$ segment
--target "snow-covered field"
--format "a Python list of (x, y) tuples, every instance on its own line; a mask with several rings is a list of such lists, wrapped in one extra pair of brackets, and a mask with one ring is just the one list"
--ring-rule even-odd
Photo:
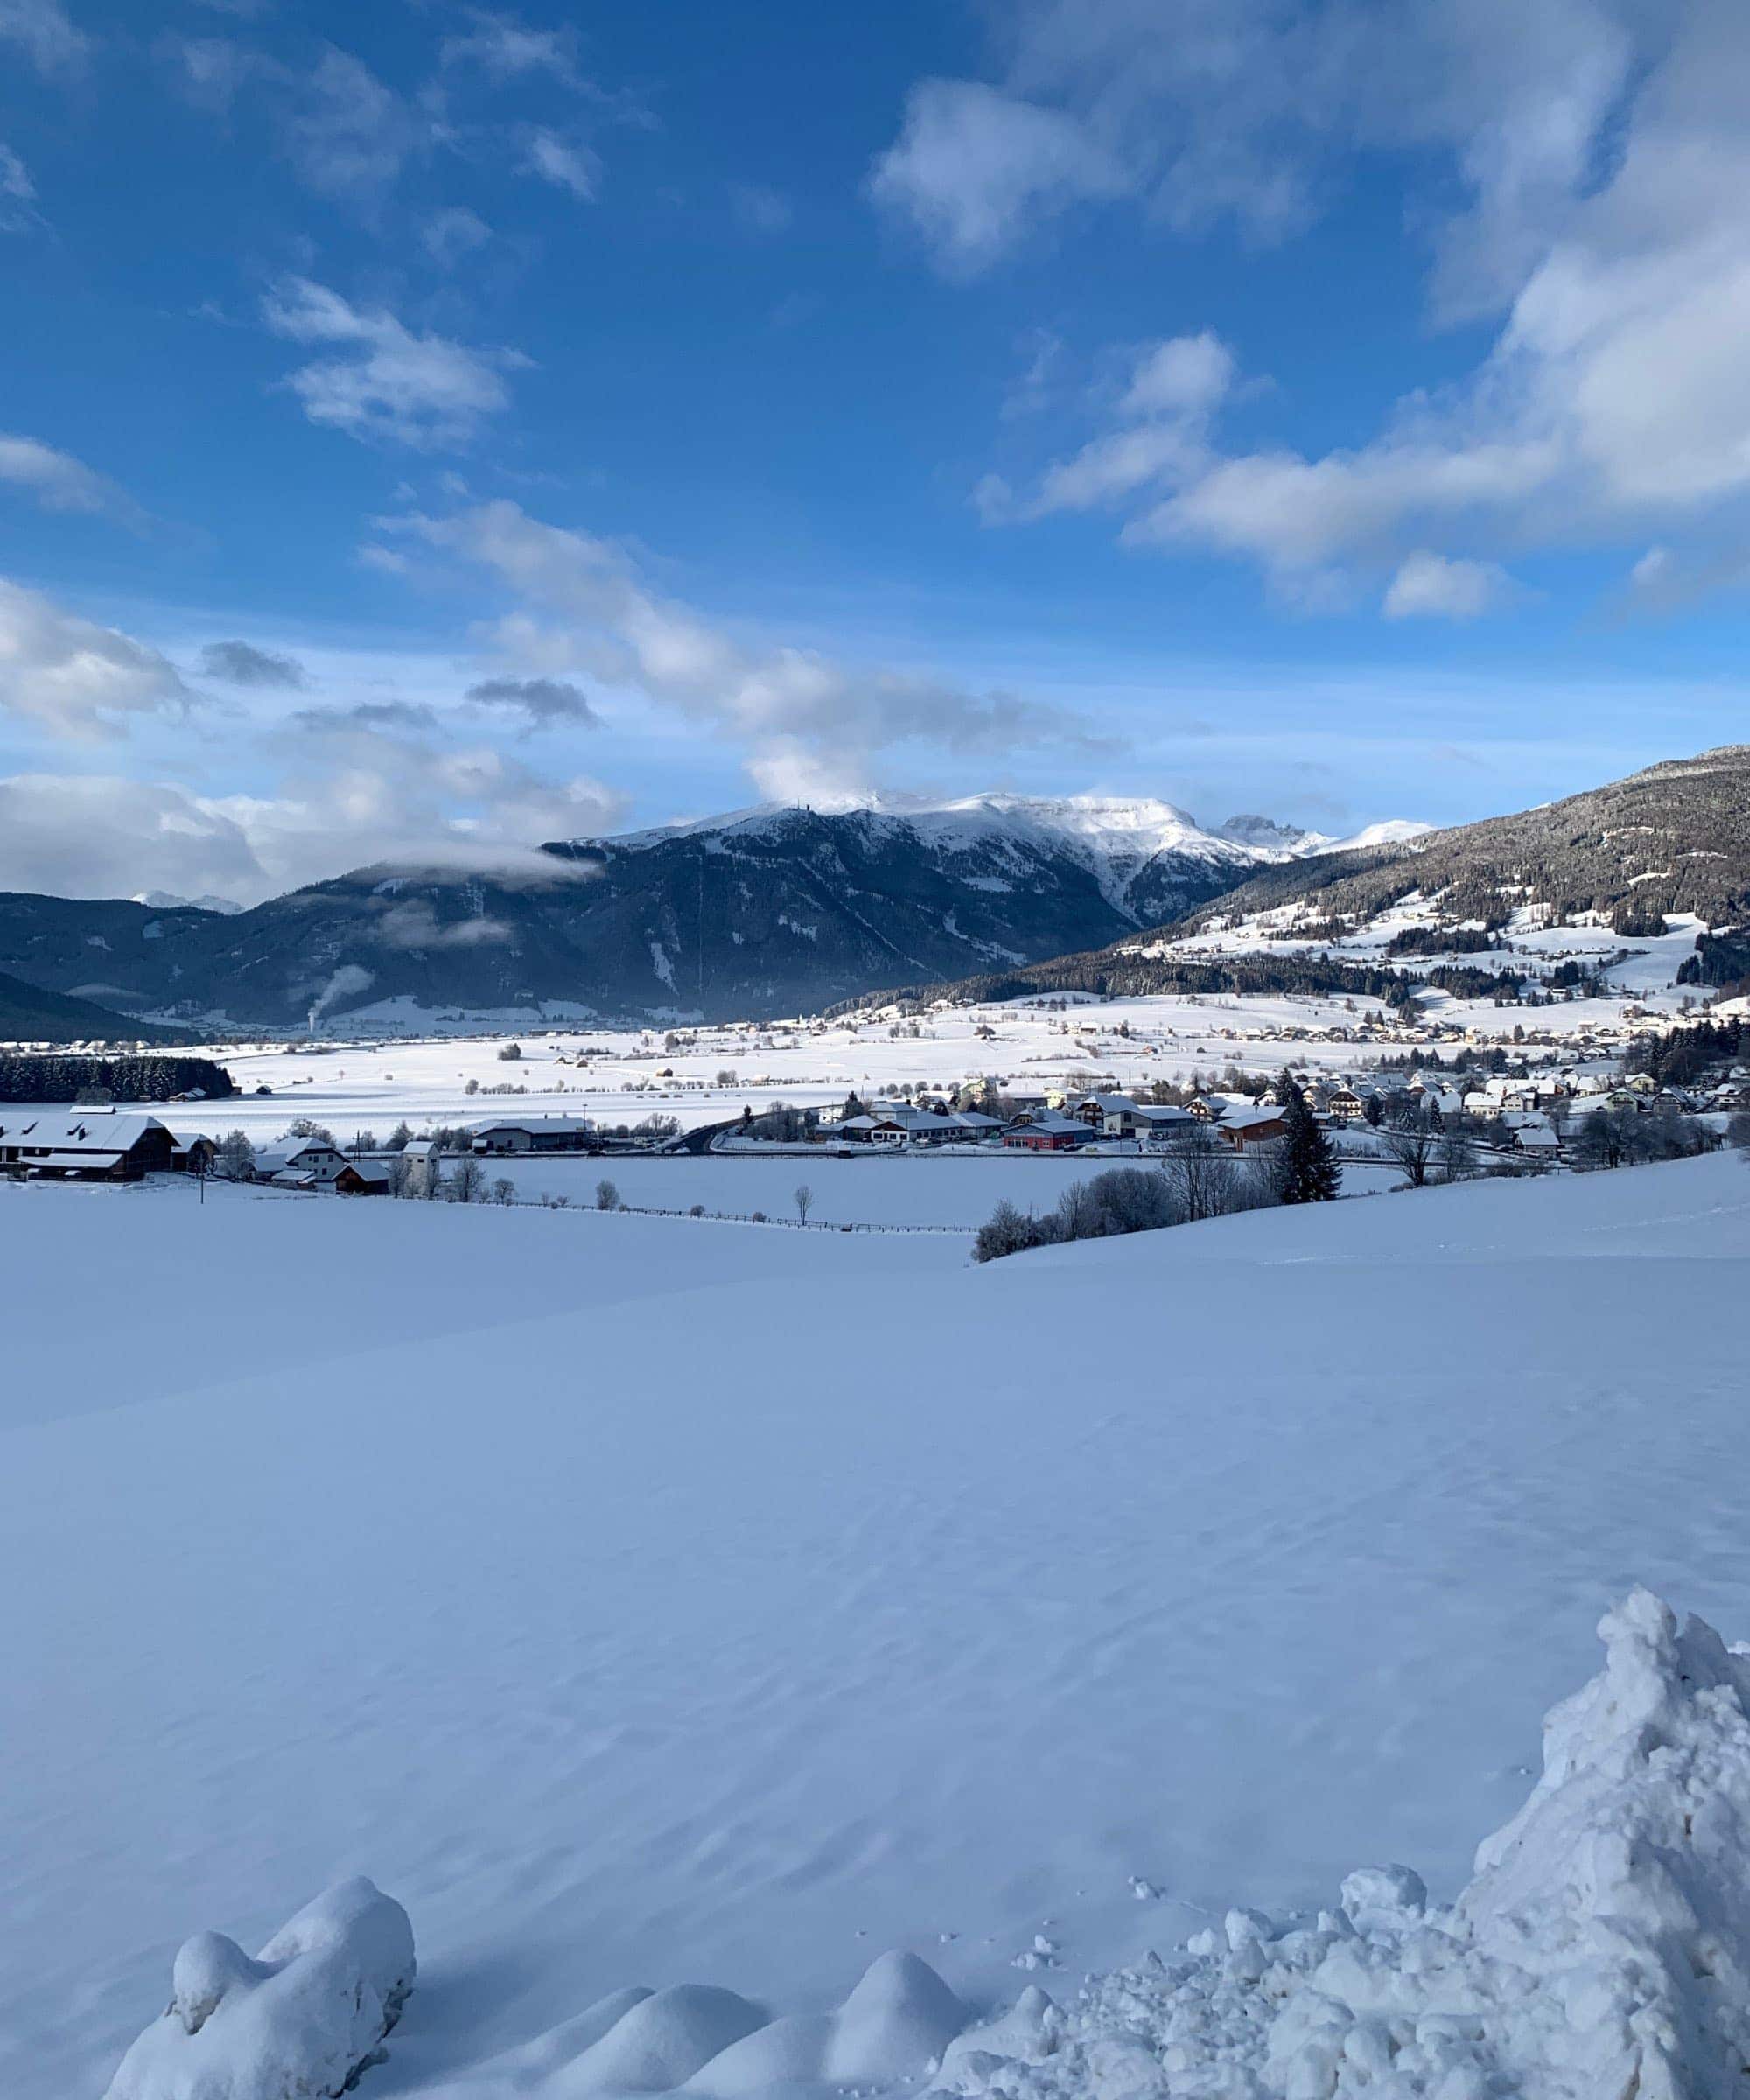
[[(320, 1888), (361, 1872), (408, 1907), (419, 1942), (419, 1984), (364, 2096), (429, 2092), (629, 1984), (727, 1986), (784, 2013), (836, 2006), (882, 1950), (920, 1953), (974, 2009), (1140, 1957), (1248, 1903), (1278, 1912), (1326, 1902), (1358, 1862), (1410, 1860), (1444, 1899), (1467, 1879), (1470, 1849), (1524, 1797), (1542, 1711), (1595, 1669), (1594, 1621), (1639, 1578), (1733, 1633), (1750, 1631), (1740, 1485), (1750, 1452), (1735, 1306), (1750, 1249), (1750, 1173), (1724, 1156), (1632, 1172), (1437, 1190), (1054, 1250), (976, 1270), (955, 1236), (807, 1234), (593, 1213), (300, 1200), (238, 1191), (0, 1187), (9, 1323), (0, 1489), (0, 2089), (21, 2100), (100, 2093), (130, 2037), (162, 2012), (176, 1946), (202, 1926), (256, 1946)], [(470, 2093), (598, 2090), (505, 2076)]]

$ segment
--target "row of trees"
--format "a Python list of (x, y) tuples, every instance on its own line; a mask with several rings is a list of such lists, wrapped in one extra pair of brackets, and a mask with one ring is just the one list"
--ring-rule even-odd
[(1284, 1107), (1284, 1130), (1270, 1145), (1248, 1156), (1238, 1152), (1212, 1130), (1200, 1126), (1188, 1132), (1152, 1167), (1116, 1167), (1066, 1186), (1054, 1208), (1042, 1215), (1022, 1212), (1008, 1200), (1000, 1202), (975, 1240), (974, 1260), (986, 1262), (1038, 1246), (1153, 1230), (1264, 1208), (1330, 1200), (1339, 1194), (1340, 1171), (1330, 1138), (1314, 1118), (1299, 1088), (1285, 1074), (1278, 1083)]
[(92, 1055), (56, 1053), (0, 1053), (0, 1100), (23, 1103), (76, 1102), (81, 1096), (130, 1102), (165, 1102), (182, 1095), (198, 1093), (210, 1099), (229, 1098), (238, 1090), (226, 1068), (206, 1058), (150, 1054)]

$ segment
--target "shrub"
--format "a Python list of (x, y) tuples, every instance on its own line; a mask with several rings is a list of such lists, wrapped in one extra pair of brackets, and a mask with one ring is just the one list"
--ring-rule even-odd
[(595, 1194), (596, 1208), (599, 1211), (607, 1212), (620, 1208), (621, 1200), (616, 1186), (612, 1180), (604, 1178), (597, 1183)]

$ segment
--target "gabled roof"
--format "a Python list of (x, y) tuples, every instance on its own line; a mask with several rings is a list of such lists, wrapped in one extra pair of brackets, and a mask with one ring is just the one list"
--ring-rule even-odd
[(167, 1129), (158, 1117), (143, 1112), (117, 1113), (109, 1110), (8, 1110), (0, 1120), (0, 1144), (51, 1148), (59, 1152), (121, 1153), (130, 1151), (152, 1129)]

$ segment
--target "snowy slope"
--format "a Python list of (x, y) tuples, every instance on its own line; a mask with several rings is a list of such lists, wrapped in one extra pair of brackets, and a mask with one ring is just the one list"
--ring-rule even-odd
[(883, 1949), (920, 1952), (975, 2009), (1142, 1956), (1244, 1902), (1278, 1912), (1324, 1901), (1358, 1860), (1410, 1858), (1441, 1897), (1462, 1886), (1472, 1844), (1523, 1798), (1539, 1713), (1593, 1669), (1592, 1622), (1637, 1577), (1731, 1629), (1750, 1626), (1739, 1484), (1750, 1453), (1736, 1330), (1714, 1312), (1750, 1256), (1750, 1173), (1722, 1158), (1614, 1175), (1380, 1197), (967, 1268), (962, 1244), (563, 1214), (38, 1187), (0, 1188), (0, 1252), (9, 1280), (9, 1426), (0, 1431), (0, 1586), (26, 1605), (0, 1620), (0, 2089), (21, 2100), (101, 2093), (126, 2043), (161, 2010), (176, 1947), (207, 1925), (256, 1947), (320, 1888), (365, 1872), (415, 1917), (422, 1978), (366, 2098), (438, 2087), (627, 1986), (705, 1982), (795, 2012), (835, 2007)]

